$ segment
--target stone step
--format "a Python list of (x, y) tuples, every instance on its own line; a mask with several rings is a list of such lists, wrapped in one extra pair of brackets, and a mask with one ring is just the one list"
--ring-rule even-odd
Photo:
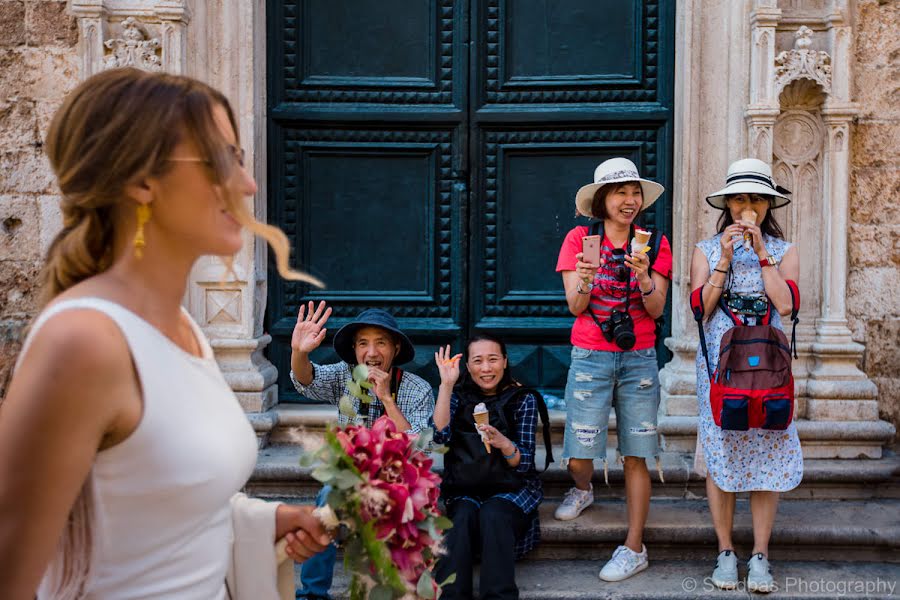
[[(780, 503), (770, 542), (772, 560), (807, 560), (870, 561), (900, 564), (900, 500), (887, 499), (875, 501), (798, 500)], [(606, 560), (627, 535), (627, 514), (624, 500), (598, 499), (574, 521), (559, 521), (553, 518), (558, 501), (545, 501), (541, 506), (541, 542), (527, 557), (532, 560)], [(716, 538), (706, 500), (674, 500), (653, 498), (644, 533), (644, 542), (652, 558), (669, 560), (708, 559), (717, 555)], [(749, 557), (753, 543), (752, 521), (748, 500), (738, 499), (733, 528), (733, 541), (738, 555)]]
[[(714, 567), (715, 556), (706, 556), (701, 560), (658, 560), (651, 558), (649, 569), (623, 582), (611, 583), (600, 581), (597, 575), (604, 562), (589, 560), (556, 561), (527, 559), (517, 564), (516, 578), (522, 600), (606, 600), (614, 598), (621, 600), (690, 600), (696, 598), (726, 598), (733, 600), (765, 597), (747, 592), (743, 580), (737, 590), (726, 592), (715, 589), (709, 579)], [(832, 600), (836, 598), (853, 600), (894, 599), (900, 595), (900, 575), (896, 564), (880, 562), (806, 561), (777, 560), (773, 557), (772, 570), (778, 589), (767, 597), (797, 600)], [(349, 579), (340, 564), (336, 567), (333, 596), (336, 600), (348, 598)], [(746, 564), (739, 564), (739, 574), (746, 577)], [(296, 580), (299, 587), (300, 566), (296, 570)], [(477, 591), (478, 579), (477, 572), (474, 579)]]
[[(770, 543), (774, 556), (792, 560), (833, 560), (900, 562), (900, 500), (887, 499), (874, 501), (797, 500), (780, 503)], [(604, 499), (597, 501), (576, 520), (565, 522), (552, 518), (558, 502), (544, 502), (541, 507), (542, 541), (532, 554), (534, 558), (563, 560), (608, 558), (627, 535), (627, 517), (625, 501)], [(716, 538), (706, 500), (690, 500), (652, 499), (643, 540), (654, 556), (666, 559), (704, 558), (716, 554)], [(733, 531), (734, 544), (739, 556), (749, 556), (754, 541), (748, 500), (739, 499), (736, 507)]]
[[(882, 459), (810, 459), (805, 461), (803, 482), (799, 487), (783, 495), (787, 499), (851, 499), (900, 498), (900, 457), (888, 452)], [(268, 497), (289, 497), (307, 500), (315, 496), (321, 485), (310, 477), (310, 470), (299, 466), (300, 447), (295, 445), (268, 446), (260, 450), (257, 466), (247, 486), (251, 494)], [(693, 469), (693, 457), (689, 454), (663, 453), (660, 460), (665, 481), (661, 482), (652, 460), (649, 465), (653, 486), (652, 495), (659, 498), (705, 498), (705, 481)], [(610, 448), (607, 455), (609, 486), (605, 485), (602, 463), (595, 462), (594, 484), (596, 496), (602, 498), (622, 498), (624, 479), (622, 466), (616, 459), (615, 448)], [(542, 476), (545, 495), (548, 499), (561, 498), (572, 483), (568, 474), (561, 464), (561, 448), (555, 447), (554, 454), (557, 459)], [(539, 468), (543, 468), (544, 452), (539, 443), (537, 462)], [(436, 472), (442, 472), (442, 456), (434, 455)]]
[[(882, 447), (892, 442), (896, 433), (894, 426), (886, 421), (812, 421), (801, 419), (796, 422), (805, 458), (814, 459), (838, 458), (853, 459), (861, 457), (878, 459), (882, 454)], [(250, 416), (258, 432), (268, 436), (268, 443), (275, 445), (292, 445), (307, 434), (321, 434), (329, 424), (336, 420), (336, 407), (324, 405), (283, 404), (268, 412)], [(697, 417), (662, 415), (659, 422), (662, 450), (674, 453), (692, 453), (695, 448)], [(558, 410), (549, 411), (553, 444), (561, 444), (565, 426), (565, 412)], [(611, 414), (609, 422), (608, 445), (614, 448), (617, 444), (615, 415)]]

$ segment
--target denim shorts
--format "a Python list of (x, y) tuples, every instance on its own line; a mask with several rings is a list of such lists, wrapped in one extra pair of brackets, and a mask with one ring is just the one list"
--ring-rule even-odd
[(657, 428), (660, 391), (656, 353), (654, 348), (620, 352), (589, 350), (574, 346), (571, 353), (571, 361), (565, 393), (567, 411), (563, 453), (563, 459), (606, 459), (607, 432), (611, 408), (615, 407), (619, 455), (647, 458), (657, 457), (659, 453)]

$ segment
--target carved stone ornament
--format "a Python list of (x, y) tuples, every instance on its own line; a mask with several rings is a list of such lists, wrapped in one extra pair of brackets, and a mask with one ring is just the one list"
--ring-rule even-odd
[(824, 134), (817, 120), (809, 112), (798, 110), (792, 110), (782, 113), (775, 125), (774, 132), (774, 153), (784, 161), (793, 165), (800, 165), (813, 160), (821, 151), (823, 143)]
[(103, 43), (111, 52), (104, 58), (104, 67), (108, 69), (122, 67), (131, 66), (149, 71), (162, 71), (162, 65), (161, 58), (158, 52), (161, 46), (160, 41), (156, 38), (148, 39), (140, 28), (137, 19), (129, 17), (122, 22), (123, 29), (122, 38), (110, 39)]
[(832, 71), (831, 58), (827, 52), (811, 50), (811, 42), (812, 30), (805, 26), (801, 26), (794, 34), (795, 41), (794, 49), (780, 52), (775, 60), (775, 73), (776, 95), (781, 92), (788, 83), (800, 79), (809, 79), (820, 85), (825, 93), (829, 94), (831, 90)]

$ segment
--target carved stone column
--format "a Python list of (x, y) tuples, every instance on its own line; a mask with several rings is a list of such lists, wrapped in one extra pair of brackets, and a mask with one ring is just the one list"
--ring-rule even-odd
[[(255, 216), (265, 222), (265, 162), (265, 4), (263, 0), (220, 3), (211, 1), (188, 4), (186, 0), (70, 0), (69, 10), (77, 17), (81, 34), (82, 75), (83, 79), (104, 69), (124, 66), (196, 76), (221, 90), (230, 100), (239, 124), (241, 142), (260, 189), (255, 199), (251, 199)], [(266, 246), (246, 233), (244, 248), (234, 257), (231, 271), (219, 257), (202, 257), (193, 270), (184, 303), (207, 335), (223, 373), (263, 440), (276, 419), (269, 411), (276, 402), (276, 369), (261, 353), (272, 338), (261, 331), (266, 297)]]
[(698, 343), (697, 329), (689, 310), (691, 256), (696, 242), (710, 235), (720, 212), (707, 206), (703, 201), (704, 194), (720, 187), (729, 162), (743, 156), (743, 133), (740, 128), (746, 99), (749, 64), (745, 48), (733, 41), (745, 37), (746, 15), (741, 3), (704, 0), (686, 0), (676, 4), (676, 36), (675, 96), (674, 137), (678, 141), (674, 146), (673, 225), (672, 335), (664, 341), (674, 358), (660, 371), (661, 401), (659, 427), (663, 449), (668, 452), (694, 452), (697, 415), (695, 356)]
[[(267, 250), (265, 242), (245, 232), (244, 247), (233, 259), (233, 273), (229, 273), (220, 259), (211, 256), (200, 261), (192, 274), (188, 294), (188, 306), (208, 335), (226, 379), (236, 393), (263, 443), (275, 422), (273, 408), (277, 402), (277, 370), (262, 354), (272, 337), (263, 333), (267, 278), (266, 264)], [(248, 0), (230, 3), (207, 2), (197, 5), (193, 22), (187, 34), (188, 74), (203, 80), (222, 91), (230, 101), (237, 117), (241, 142), (258, 187), (257, 195), (249, 201), (257, 219), (266, 222), (266, 97), (265, 0)]]
[(752, 11), (750, 17), (751, 30), (750, 77), (750, 102), (745, 113), (748, 129), (749, 155), (771, 164), (773, 144), (773, 129), (778, 112), (778, 100), (774, 90), (774, 75), (775, 39), (776, 30), (782, 11), (774, 6), (772, 0), (758, 0), (757, 5)]

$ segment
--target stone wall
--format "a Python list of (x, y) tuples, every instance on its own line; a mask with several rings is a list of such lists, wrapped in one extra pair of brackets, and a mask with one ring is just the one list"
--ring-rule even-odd
[(78, 81), (77, 29), (74, 18), (67, 14), (65, 0), (0, 0), (0, 397), (4, 396), (7, 376), (19, 347), (22, 329), (36, 311), (36, 280), (42, 256), (60, 225), (60, 221), (52, 174), (42, 150), (42, 144), (53, 113), (65, 95)]
[(900, 1), (858, 0), (855, 7), (856, 46), (853, 99), (860, 104), (860, 113), (853, 140), (851, 161), (848, 304), (848, 316), (855, 340), (866, 345), (862, 368), (878, 387), (880, 417), (900, 426), (900, 303), (896, 300), (900, 294), (900, 36)]

